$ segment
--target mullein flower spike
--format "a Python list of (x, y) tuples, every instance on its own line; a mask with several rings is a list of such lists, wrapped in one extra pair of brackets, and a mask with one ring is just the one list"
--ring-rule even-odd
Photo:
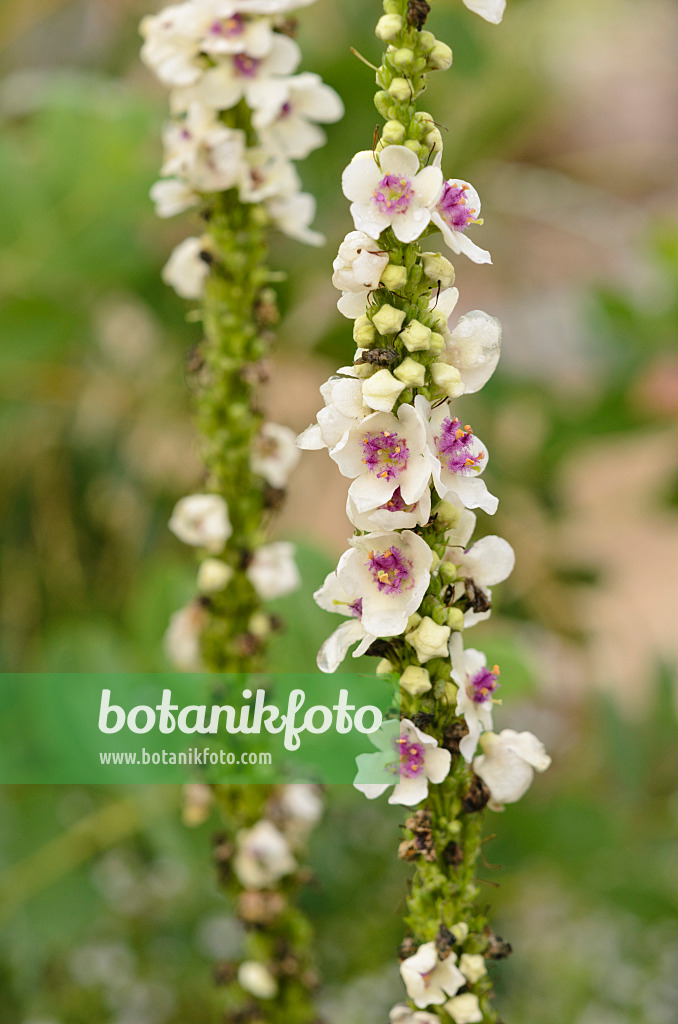
[[(338, 565), (315, 595), (318, 605), (347, 619), (321, 647), (317, 661), (322, 671), (336, 671), (349, 650), (381, 656), (378, 673), (397, 688), (401, 712), (371, 738), (377, 752), (360, 756), (355, 786), (373, 800), (391, 787), (366, 781), (379, 769), (393, 779), (389, 802), (413, 807), (398, 854), (416, 866), (405, 917), (409, 935), (401, 947), (401, 973), (409, 1001), (391, 1010), (392, 1024), (465, 1024), (497, 1022), (485, 960), (492, 957), (492, 935), (473, 875), (480, 849), (483, 808), (499, 810), (525, 793), (536, 771), (545, 771), (551, 760), (531, 733), (493, 732), (493, 710), (502, 680), (499, 667), (464, 642), (464, 632), (491, 615), (492, 587), (508, 578), (515, 554), (506, 540), (492, 535), (472, 543), (477, 509), (492, 515), (499, 505), (481, 477), (488, 463), (487, 447), (457, 410), (459, 396), (478, 391), (492, 375), (499, 358), (501, 330), (498, 320), (477, 309), (454, 319), (458, 296), (453, 265), (445, 256), (424, 250), (423, 240), (438, 230), (449, 250), (478, 264), (491, 263), (491, 255), (470, 237), (481, 234), (480, 199), (470, 182), (442, 175), (443, 141), (430, 113), (415, 110), (429, 72), (450, 67), (452, 51), (424, 27), (431, 6), (421, 0), (386, 0), (375, 34), (388, 45), (377, 78), (375, 105), (386, 122), (373, 151), (359, 150), (341, 179), (354, 224), (334, 261), (333, 283), (341, 293), (338, 310), (352, 321), (357, 355), (321, 388), (325, 406), (297, 442), (302, 449), (325, 448), (349, 481), (347, 514), (356, 531)], [(504, 0), (463, 0), (467, 6), (495, 24), (502, 19)]]

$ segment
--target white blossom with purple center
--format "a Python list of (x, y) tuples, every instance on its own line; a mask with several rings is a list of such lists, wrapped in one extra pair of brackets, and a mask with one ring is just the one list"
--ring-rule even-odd
[(430, 1005), (441, 1005), (451, 996), (455, 995), (467, 981), (457, 966), (457, 956), (452, 952), (446, 957), (441, 959), (437, 950), (435, 941), (421, 944), (416, 953), (403, 961), (400, 966), (400, 972), (409, 996), (418, 1008), (423, 1008)]
[(462, 425), (460, 420), (450, 412), (449, 403), (444, 403), (432, 410), (430, 403), (420, 394), (415, 400), (415, 407), (428, 424), (428, 441), (433, 469), (433, 479), (436, 491), (441, 499), (452, 501), (469, 509), (480, 508), (493, 515), (498, 506), (498, 499), (490, 493), (480, 476), (488, 464), (487, 450), (468, 424)]
[(172, 121), (166, 125), (163, 135), (165, 157), (162, 169), (163, 176), (180, 178), (198, 192), (224, 191), (234, 186), (240, 174), (245, 154), (246, 140), (244, 132), (224, 126), (212, 111), (207, 110), (199, 104), (193, 103), (189, 107), (184, 118)]
[(409, 617), (418, 607), (429, 585), (433, 553), (426, 542), (411, 530), (402, 532), (376, 533), (352, 537), (350, 550), (340, 560), (337, 570), (337, 578), (352, 602), (362, 598), (362, 624), (368, 634), (385, 637), (399, 635), (405, 631)]
[(344, 114), (343, 104), (337, 93), (316, 74), (305, 72), (293, 77), (269, 79), (264, 79), (253, 84), (248, 92), (253, 108), (252, 122), (263, 145), (272, 151), (293, 159), (302, 159), (326, 143), (326, 134), (316, 124), (337, 122)]
[[(394, 786), (388, 802), (413, 807), (425, 800), (428, 794), (428, 782), (440, 783), (447, 777), (451, 763), (451, 753), (439, 746), (435, 738), (421, 731), (408, 719), (387, 721), (378, 731), (370, 735), (370, 740), (377, 749), (377, 753), (357, 755), (356, 762), (358, 770), (353, 786), (370, 799), (375, 799)], [(375, 778), (388, 780), (374, 782)]]
[(481, 652), (472, 648), (464, 649), (461, 633), (453, 633), (450, 643), (450, 651), (452, 662), (452, 670), (451, 675), (458, 687), (456, 713), (463, 716), (469, 731), (459, 744), (460, 751), (465, 760), (470, 763), (476, 750), (481, 733), (492, 729), (492, 706), (495, 701), (494, 695), (499, 686), (499, 669), (496, 665), (488, 669), (486, 656)]
[(347, 503), (347, 516), (349, 520), (356, 528), (367, 532), (412, 529), (417, 526), (425, 526), (429, 521), (431, 514), (431, 492), (427, 486), (418, 502), (408, 504), (403, 498), (400, 487), (396, 487), (392, 495), (386, 502), (367, 512), (359, 512), (349, 496)]
[(480, 200), (476, 191), (469, 183), (458, 179), (444, 181), (440, 196), (431, 215), (431, 220), (440, 230), (447, 245), (456, 253), (462, 253), (476, 263), (492, 263), (490, 253), (482, 249), (470, 240), (465, 233), (469, 226), (479, 222), (480, 208)]
[(351, 212), (356, 228), (376, 238), (390, 226), (400, 242), (411, 242), (418, 238), (431, 221), (432, 211), (442, 190), (442, 173), (438, 167), (429, 167), (419, 170), (419, 160), (411, 150), (404, 146), (392, 145), (385, 148), (376, 158), (371, 151), (360, 151), (343, 173), (342, 182), (344, 193), (351, 202)]
[(336, 629), (322, 645), (317, 656), (317, 663), (320, 670), (326, 673), (333, 673), (345, 658), (350, 648), (358, 645), (352, 656), (357, 657), (365, 653), (377, 635), (367, 633), (362, 623), (363, 602), (361, 597), (348, 594), (340, 582), (339, 574), (342, 567), (342, 562), (353, 554), (349, 551), (343, 554), (336, 571), (329, 574), (322, 585), (313, 595), (317, 604), (326, 611), (347, 616), (348, 620)]
[(415, 408), (410, 405), (401, 405), (395, 415), (388, 413), (374, 413), (349, 430), (330, 453), (343, 475), (353, 479), (348, 495), (359, 513), (363, 513), (384, 505), (399, 490), (399, 501), (405, 506), (417, 503), (428, 487), (431, 476), (431, 463), (427, 448), (426, 425)]

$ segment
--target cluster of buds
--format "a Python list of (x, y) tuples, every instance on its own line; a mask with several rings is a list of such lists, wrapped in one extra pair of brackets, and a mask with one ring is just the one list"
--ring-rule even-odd
[(183, 498), (176, 506), (169, 526), (180, 540), (203, 550), (197, 583), (198, 597), (173, 616), (166, 638), (167, 653), (176, 667), (193, 672), (205, 668), (225, 671), (258, 668), (275, 619), (262, 608), (262, 602), (291, 593), (300, 583), (291, 544), (266, 542), (268, 515), (278, 507), (299, 454), (290, 428), (265, 421), (258, 404), (258, 384), (267, 377), (265, 361), (277, 316), (276, 295), (270, 286), (275, 277), (266, 267), (266, 230), (272, 226), (299, 240), (316, 246), (324, 240), (310, 225), (315, 213), (315, 199), (303, 191), (295, 162), (326, 142), (320, 123), (337, 121), (344, 111), (339, 96), (314, 73), (295, 73), (302, 57), (288, 13), (313, 0), (184, 0), (142, 20), (143, 60), (170, 91), (171, 121), (165, 126), (162, 177), (151, 189), (159, 217), (169, 217), (195, 208), (202, 217), (203, 233), (180, 242), (163, 271), (164, 279), (185, 299), (198, 300), (206, 339), (190, 360), (207, 469), (204, 492)]
[[(416, 111), (415, 100), (425, 90), (428, 72), (449, 68), (453, 52), (424, 27), (430, 5), (416, 0), (387, 0), (375, 32), (388, 46), (377, 76), (376, 108), (386, 121), (374, 150), (358, 152), (342, 176), (355, 228), (345, 237), (334, 265), (333, 283), (342, 292), (338, 310), (353, 322), (356, 356), (320, 389), (326, 406), (297, 442), (304, 449), (326, 448), (349, 483), (347, 514), (356, 531), (337, 567), (315, 595), (318, 605), (347, 619), (322, 646), (317, 662), (323, 671), (335, 672), (350, 649), (382, 657), (377, 671), (394, 686), (401, 713), (372, 737), (377, 752), (360, 756), (356, 787), (373, 799), (391, 787), (372, 782), (376, 768), (393, 777), (390, 802), (418, 809), (408, 821), (400, 855), (416, 865), (406, 918), (410, 934), (401, 950), (401, 973), (411, 1004), (395, 1006), (391, 1018), (398, 1024), (436, 1024), (439, 1017), (460, 1024), (496, 1021), (485, 962), (496, 945), (478, 903), (473, 873), (480, 846), (481, 813), (487, 804), (496, 811), (525, 793), (536, 771), (544, 771), (551, 762), (539, 740), (528, 732), (492, 731), (500, 673), (481, 652), (464, 644), (465, 632), (491, 615), (493, 586), (507, 579), (515, 563), (512, 547), (496, 535), (473, 542), (477, 510), (493, 515), (499, 505), (481, 477), (489, 461), (486, 447), (457, 411), (457, 400), (484, 387), (500, 359), (501, 327), (496, 319), (476, 309), (454, 319), (459, 295), (452, 263), (443, 255), (423, 248), (424, 237), (439, 231), (450, 250), (480, 264), (491, 262), (490, 254), (469, 237), (481, 223), (479, 195), (469, 182), (442, 175), (443, 137), (430, 114)], [(504, 3), (463, 2), (494, 22), (500, 20)]]
[(309, 950), (308, 930), (293, 902), (298, 886), (308, 879), (308, 870), (303, 864), (310, 835), (323, 814), (323, 799), (318, 787), (308, 784), (292, 784), (273, 787), (209, 787), (197, 785), (185, 786), (184, 821), (191, 826), (202, 823), (208, 816), (213, 802), (218, 803), (227, 829), (215, 838), (214, 857), (224, 892), (230, 897), (243, 933), (243, 951), (239, 959), (220, 962), (215, 969), (216, 982), (227, 989), (225, 1022), (277, 1020), (276, 1007), (286, 1007), (286, 1020), (305, 1024), (314, 1017), (310, 997), (319, 983)]

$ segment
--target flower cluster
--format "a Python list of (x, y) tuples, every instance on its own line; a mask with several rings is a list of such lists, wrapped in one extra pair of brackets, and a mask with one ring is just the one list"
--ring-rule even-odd
[[(492, 731), (501, 676), (480, 651), (465, 645), (465, 632), (491, 615), (493, 587), (510, 576), (515, 558), (509, 542), (494, 535), (472, 542), (477, 510), (493, 515), (499, 503), (482, 478), (488, 463), (488, 449), (459, 410), (462, 396), (482, 389), (498, 365), (501, 337), (499, 321), (479, 309), (455, 316), (458, 299), (453, 265), (445, 255), (424, 249), (423, 239), (439, 231), (448, 249), (479, 264), (491, 262), (490, 254), (476, 243), (481, 207), (477, 191), (466, 180), (442, 174), (442, 136), (431, 115), (414, 107), (429, 72), (450, 67), (452, 51), (423, 27), (430, 5), (387, 0), (375, 32), (389, 46), (377, 74), (376, 108), (386, 121), (374, 150), (358, 152), (344, 172), (342, 183), (354, 223), (334, 262), (333, 283), (341, 293), (337, 308), (352, 322), (356, 356), (320, 389), (325, 405), (297, 443), (304, 449), (326, 449), (348, 481), (347, 515), (356, 530), (349, 547), (315, 596), (318, 605), (347, 619), (322, 646), (317, 661), (322, 671), (335, 672), (350, 649), (382, 657), (378, 670), (395, 688), (401, 713), (372, 738), (378, 752), (361, 756), (355, 786), (374, 799), (390, 786), (366, 782), (375, 767), (394, 778), (389, 802), (418, 809), (408, 820), (400, 855), (417, 866), (408, 903), (410, 935), (401, 949), (401, 974), (414, 1009), (394, 1007), (393, 1021), (434, 1024), (440, 1011), (457, 1024), (497, 1020), (488, 1002), (491, 985), (484, 965), (493, 945), (471, 881), (480, 841), (480, 813), (487, 804), (495, 811), (524, 795), (536, 771), (544, 771), (551, 762), (541, 743), (528, 732)], [(491, 21), (500, 21), (504, 3), (463, 1)]]
[(266, 265), (265, 231), (272, 226), (301, 241), (319, 245), (323, 237), (309, 227), (315, 212), (314, 197), (304, 192), (294, 163), (326, 142), (320, 124), (336, 121), (344, 113), (340, 97), (314, 73), (295, 73), (302, 57), (288, 13), (312, 0), (184, 0), (142, 20), (143, 60), (170, 91), (171, 121), (165, 126), (162, 177), (150, 191), (160, 217), (169, 217), (195, 208), (203, 217), (204, 232), (178, 243), (163, 271), (164, 280), (186, 299), (200, 301), (205, 340), (191, 358), (207, 475), (204, 492), (180, 500), (169, 525), (179, 539), (202, 550), (195, 600), (173, 616), (166, 638), (166, 652), (177, 667), (189, 671), (254, 669), (275, 620), (261, 610), (261, 602), (286, 595), (300, 584), (291, 544), (266, 542), (264, 522), (279, 503), (300, 455), (290, 428), (262, 420), (256, 387), (265, 379), (270, 330), (277, 320), (276, 299)]
[(257, 1019), (265, 1020), (265, 1008), (271, 999), (281, 1002), (288, 1008), (288, 1019), (293, 1021), (306, 1019), (299, 1011), (305, 997), (318, 983), (299, 929), (299, 914), (291, 899), (307, 871), (303, 863), (311, 833), (322, 817), (323, 801), (319, 788), (309, 784), (291, 784), (271, 787), (210, 787), (199, 785), (185, 786), (184, 819), (192, 827), (207, 820), (213, 801), (219, 802), (228, 830), (218, 836), (215, 857), (225, 890), (232, 899), (236, 916), (243, 931), (243, 952), (239, 960), (218, 965), (222, 981), (231, 985), (229, 1019), (238, 1020), (240, 1013), (252, 1014), (254, 1000), (259, 1004)]

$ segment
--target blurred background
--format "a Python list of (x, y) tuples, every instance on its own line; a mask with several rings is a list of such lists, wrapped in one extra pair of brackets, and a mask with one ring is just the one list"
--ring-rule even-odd
[[(485, 886), (500, 933), (514, 944), (514, 956), (494, 969), (503, 1018), (524, 1024), (674, 1024), (678, 1017), (678, 775), (675, 668), (678, 651), (678, 350), (678, 73), (678, 6), (671, 0), (511, 0), (502, 27), (488, 26), (455, 0), (435, 0), (429, 26), (456, 52), (452, 71), (434, 80), (426, 106), (446, 129), (445, 173), (472, 181), (480, 192), (486, 224), (473, 237), (494, 254), (491, 269), (456, 260), (461, 313), (479, 307), (504, 321), (504, 352), (496, 377), (462, 409), (491, 452), (488, 485), (500, 498), (500, 512), (479, 529), (508, 537), (518, 553), (515, 575), (497, 591), (496, 615), (472, 639), (501, 665), (505, 704), (495, 715), (499, 727), (529, 728), (545, 740), (555, 764), (520, 804), (490, 822)], [(158, 274), (173, 244), (193, 231), (189, 216), (158, 222), (147, 194), (157, 175), (166, 96), (138, 61), (138, 20), (161, 4), (140, 0), (4, 0), (0, 5), (0, 513), (0, 665), (5, 672), (155, 670), (165, 668), (161, 639), (170, 613), (192, 595), (196, 564), (165, 527), (174, 501), (200, 483), (200, 467), (183, 366), (198, 329)], [(195, 1024), (219, 1019), (220, 993), (211, 983), (212, 964), (235, 953), (238, 934), (215, 888), (207, 854), (215, 821), (191, 831), (181, 824), (178, 792), (172, 789), (4, 788), (0, 792), (0, 1020), (5, 1024)], [(289, 271), (280, 291), (284, 316), (267, 404), (272, 418), (301, 430), (316, 416), (319, 384), (353, 353), (350, 326), (336, 311), (330, 263), (350, 223), (339, 174), (356, 149), (370, 146), (375, 125), (372, 73), (348, 49), (378, 59), (372, 27), (381, 5), (360, 0), (320, 0), (299, 18), (305, 69), (321, 72), (346, 100), (347, 117), (329, 130), (329, 145), (300, 166), (306, 187), (319, 198), (317, 225), (329, 239), (321, 252), (275, 239), (271, 262)], [(311, 852), (316, 878), (306, 898), (327, 983), (324, 1009), (331, 1023), (373, 1024), (402, 993), (395, 965), (406, 870), (394, 860), (399, 812), (337, 787)], [(346, 545), (345, 483), (325, 453), (307, 453), (293, 480), (279, 535), (300, 539), (304, 590), (281, 606), (289, 628), (273, 657), (279, 670), (312, 669), (316, 649), (337, 621), (314, 608), (310, 595)]]

